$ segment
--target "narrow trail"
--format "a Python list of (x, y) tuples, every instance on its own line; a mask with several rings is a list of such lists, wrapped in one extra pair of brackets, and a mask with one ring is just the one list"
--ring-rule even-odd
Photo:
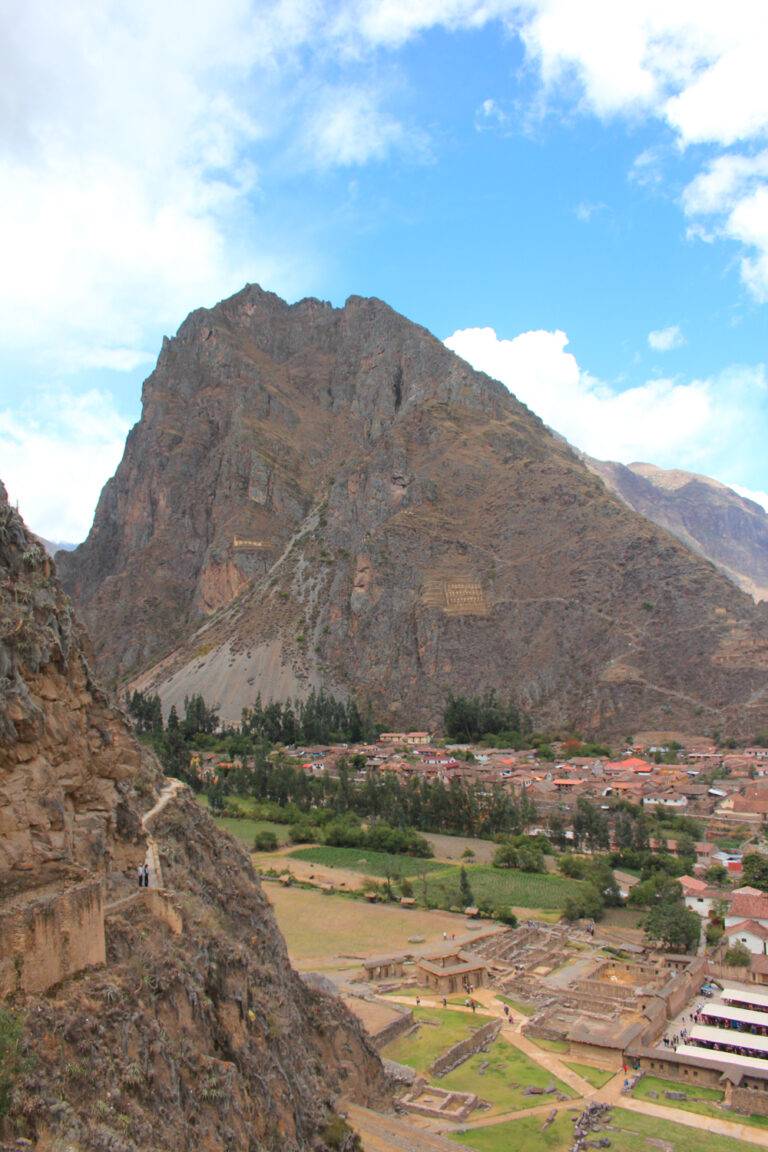
[(177, 779), (170, 779), (168, 784), (163, 788), (156, 803), (142, 818), (141, 824), (146, 836), (147, 848), (145, 860), (149, 870), (149, 888), (163, 888), (162, 873), (157, 845), (155, 840), (150, 831), (150, 823), (167, 805), (185, 785)]
[[(163, 788), (156, 803), (141, 819), (141, 826), (146, 838), (145, 862), (149, 871), (149, 879), (148, 888), (163, 889), (163, 880), (157, 844), (149, 829), (150, 822), (158, 815), (185, 785), (177, 779), (170, 779), (168, 784)], [(132, 894), (104, 904), (104, 914), (114, 913), (142, 900), (145, 889), (138, 888)]]

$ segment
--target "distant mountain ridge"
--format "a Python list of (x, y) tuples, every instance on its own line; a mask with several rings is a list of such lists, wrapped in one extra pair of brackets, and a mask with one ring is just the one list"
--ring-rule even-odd
[(198, 690), (233, 721), (260, 690), (264, 699), (303, 695), (314, 685), (370, 702), (386, 723), (438, 724), (446, 692), (511, 692), (541, 727), (623, 735), (637, 728), (722, 726), (747, 733), (768, 721), (768, 616), (707, 562), (614, 497), (562, 441), (498, 382), (474, 370), (429, 333), (377, 300), (351, 297), (342, 309), (310, 298), (291, 305), (254, 285), (226, 301), (191, 314), (164, 349), (144, 386), (142, 418), (129, 434), (122, 463), (103, 491), (88, 540), (73, 552), (56, 555), (62, 578), (91, 628), (101, 669), (121, 684), (159, 690), (167, 706)]
[(740, 587), (757, 601), (768, 600), (768, 515), (762, 507), (712, 478), (680, 470), (663, 469), (647, 463), (622, 464), (596, 460), (581, 453), (583, 460), (628, 506), (669, 531), (699, 554), (709, 559)]

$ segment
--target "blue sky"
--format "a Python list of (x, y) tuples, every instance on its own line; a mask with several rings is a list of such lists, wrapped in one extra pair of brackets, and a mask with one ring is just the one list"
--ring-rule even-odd
[(0, 230), (0, 475), (32, 528), (52, 539), (77, 541), (87, 534), (100, 488), (119, 462), (126, 433), (140, 413), (141, 381), (153, 367), (163, 334), (172, 334), (192, 308), (213, 304), (251, 280), (291, 300), (314, 295), (340, 306), (350, 294), (377, 295), (503, 382), (548, 423), (593, 456), (701, 471), (767, 503), (768, 335), (768, 5), (762, 0), (525, 0), (351, 0), (211, 1), (0, 0)]

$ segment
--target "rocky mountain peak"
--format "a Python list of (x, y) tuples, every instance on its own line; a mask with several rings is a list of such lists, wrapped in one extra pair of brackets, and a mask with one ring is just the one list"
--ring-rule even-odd
[(515, 696), (540, 726), (619, 734), (650, 725), (750, 724), (762, 709), (768, 634), (755, 608), (705, 561), (611, 496), (570, 449), (497, 382), (475, 371), (427, 332), (378, 301), (352, 297), (341, 310), (311, 299), (290, 305), (254, 285), (215, 307), (193, 313), (163, 351), (145, 386), (142, 419), (130, 434), (118, 473), (104, 489), (89, 538), (76, 552), (58, 557), (66, 585), (92, 627), (100, 667), (123, 684), (160, 690), (167, 707), (195, 691), (220, 704), (223, 716), (234, 720), (252, 699), (303, 695), (313, 686), (370, 700), (387, 723), (437, 724), (446, 693), (494, 689)]

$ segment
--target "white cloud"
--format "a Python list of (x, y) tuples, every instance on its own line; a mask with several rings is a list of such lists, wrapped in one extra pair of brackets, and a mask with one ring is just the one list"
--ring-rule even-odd
[[(337, 0), (331, 7), (316, 0), (218, 0), (132, 0), (71, 0), (52, 6), (48, 0), (0, 6), (0, 188), (3, 273), (0, 277), (0, 341), (20, 348), (102, 346), (109, 364), (114, 349), (126, 349), (125, 364), (141, 353), (148, 325), (172, 328), (189, 308), (257, 278), (288, 294), (290, 274), (271, 236), (259, 232), (256, 198), (261, 194), (259, 164), (301, 155), (301, 167), (357, 166), (382, 161), (399, 149), (429, 160), (428, 141), (391, 111), (392, 92), (378, 86), (370, 61), (377, 50), (396, 50), (429, 28), (474, 29), (499, 19), (509, 34), (520, 35), (546, 89), (599, 116), (654, 117), (668, 126), (681, 146), (703, 142), (720, 148), (752, 145), (768, 132), (768, 97), (762, 57), (768, 31), (768, 7), (763, 0), (733, 0), (727, 5), (688, 0), (465, 0)], [(761, 300), (768, 291), (768, 228), (764, 169), (752, 162), (751, 182), (734, 185), (730, 197), (715, 197), (716, 160), (685, 198), (695, 235), (724, 235), (743, 246), (742, 277)], [(508, 126), (504, 101), (487, 99), (476, 115), (477, 126)], [(658, 178), (658, 155), (652, 163), (636, 162), (636, 179)], [(309, 255), (293, 252), (296, 269)], [(701, 207), (708, 186), (713, 208)], [(733, 153), (733, 164), (751, 157)]]
[(302, 151), (320, 168), (339, 166), (345, 167), (383, 160), (391, 151), (403, 145), (406, 135), (401, 123), (381, 110), (377, 92), (357, 87), (324, 90), (318, 94), (316, 107), (307, 124)]
[(19, 410), (0, 412), (0, 456), (2, 460), (2, 476), (11, 502), (19, 501), (19, 509), (29, 528), (48, 539), (79, 542), (88, 534), (99, 495), (106, 478), (113, 474), (122, 455), (129, 424), (114, 408), (111, 398), (96, 389), (79, 395), (64, 389), (36, 394)]
[(648, 342), (651, 348), (657, 351), (668, 351), (673, 350), (681, 346), (685, 343), (685, 339), (678, 325), (672, 325), (663, 329), (651, 331), (648, 335)]
[(768, 512), (768, 493), (763, 491), (750, 489), (735, 483), (731, 483), (730, 487), (741, 496), (754, 502), (761, 506), (764, 510)]
[[(671, 130), (680, 148), (705, 144), (719, 153), (687, 190), (682, 203), (694, 223), (688, 235), (708, 240), (718, 236), (737, 241), (742, 247), (741, 275), (746, 288), (760, 301), (768, 300), (768, 174), (763, 160), (752, 153), (768, 134), (768, 86), (765, 82), (765, 48), (768, 43), (768, 7), (763, 0), (734, 0), (726, 5), (689, 0), (589, 0), (527, 0), (507, 18), (518, 28), (531, 58), (537, 62), (547, 90), (581, 102), (582, 109), (602, 117), (654, 118)], [(638, 183), (659, 185), (662, 177), (662, 157), (657, 145), (638, 156), (629, 175)], [(711, 214), (706, 223), (698, 217)]]
[[(499, 339), (492, 328), (458, 330), (444, 343), (476, 368), (502, 381), (517, 397), (574, 446), (599, 459), (610, 459), (625, 463), (643, 461), (700, 472), (729, 484), (738, 467), (741, 476), (747, 475), (751, 464), (760, 475), (768, 426), (765, 404), (768, 382), (764, 366), (734, 366), (716, 376), (702, 380), (655, 379), (621, 390), (602, 382), (580, 369), (575, 357), (565, 350), (568, 341), (564, 332), (529, 331), (509, 340)], [(746, 428), (744, 411), (755, 413)], [(731, 446), (739, 442), (738, 460)]]

